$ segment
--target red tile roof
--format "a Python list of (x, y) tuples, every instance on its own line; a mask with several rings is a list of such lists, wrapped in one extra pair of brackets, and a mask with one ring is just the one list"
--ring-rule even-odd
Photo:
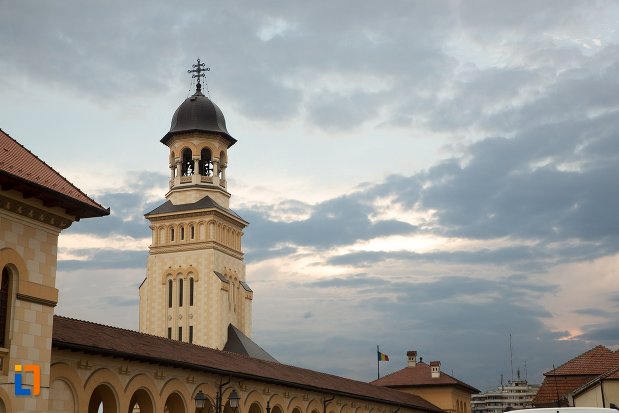
[(0, 185), (5, 188), (18, 190), (26, 195), (41, 199), (46, 205), (62, 207), (70, 214), (76, 216), (76, 219), (108, 215), (109, 211), (86, 195), (56, 171), (14, 139), (0, 129)]
[(553, 370), (544, 373), (545, 378), (533, 401), (534, 407), (551, 407), (557, 405), (558, 398), (565, 406), (567, 402), (567, 395), (595, 380), (601, 375), (605, 374), (619, 366), (619, 351), (612, 351), (603, 346), (599, 345), (588, 351), (577, 356)]
[(397, 387), (434, 386), (446, 386), (448, 385), (460, 387), (471, 393), (479, 393), (479, 390), (441, 371), (439, 378), (432, 378), (430, 366), (423, 362), (417, 362), (414, 367), (406, 367), (372, 382), (372, 384), (386, 387), (399, 388)]
[(559, 400), (560, 406), (567, 406), (567, 394), (591, 380), (592, 376), (547, 376), (544, 380), (532, 402), (534, 407), (540, 408), (543, 407), (557, 407), (557, 400)]
[(52, 345), (56, 348), (91, 352), (134, 360), (235, 376), (315, 391), (324, 392), (411, 408), (434, 413), (444, 413), (441, 409), (417, 396), (399, 391), (323, 373), (270, 361), (262, 360), (234, 353), (222, 351), (123, 329), (58, 316), (54, 316), (53, 337)]
[(544, 373), (545, 376), (556, 375), (562, 376), (567, 375), (599, 375), (609, 370), (614, 367), (619, 366), (619, 351), (612, 351), (602, 345), (598, 345), (592, 349), (575, 357), (557, 368)]

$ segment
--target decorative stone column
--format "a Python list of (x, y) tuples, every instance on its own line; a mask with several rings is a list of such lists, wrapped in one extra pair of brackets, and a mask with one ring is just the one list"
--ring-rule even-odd
[(222, 164), (221, 167), (221, 174), (220, 185), (225, 188), (226, 188), (226, 172), (227, 164)]
[(220, 161), (219, 158), (213, 158), (213, 184), (218, 185), (219, 183), (219, 165)]

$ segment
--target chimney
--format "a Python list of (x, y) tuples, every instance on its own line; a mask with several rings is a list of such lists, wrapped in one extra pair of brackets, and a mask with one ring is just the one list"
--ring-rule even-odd
[(415, 367), (417, 363), (417, 359), (416, 361), (417, 356), (417, 352), (415, 351), (408, 351), (407, 353), (408, 363), (408, 367)]
[(430, 362), (431, 372), (431, 377), (434, 378), (439, 378), (440, 376), (440, 361), (432, 361)]

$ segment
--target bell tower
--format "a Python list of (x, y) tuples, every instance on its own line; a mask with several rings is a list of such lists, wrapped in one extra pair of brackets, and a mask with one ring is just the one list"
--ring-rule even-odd
[(144, 215), (150, 222), (152, 237), (149, 253), (146, 278), (139, 288), (140, 300), (140, 331), (146, 333), (220, 349), (226, 345), (229, 329), (240, 332), (247, 336), (251, 335), (252, 304), (253, 292), (245, 281), (245, 267), (241, 245), (243, 229), (249, 224), (229, 208), (230, 194), (227, 189), (226, 172), (228, 164), (228, 151), (237, 142), (227, 131), (224, 116), (218, 106), (202, 93), (201, 79), (209, 69), (199, 59), (188, 72), (197, 79), (195, 93), (184, 101), (174, 113), (169, 131), (160, 141), (169, 148), (169, 190), (165, 196), (166, 202)]

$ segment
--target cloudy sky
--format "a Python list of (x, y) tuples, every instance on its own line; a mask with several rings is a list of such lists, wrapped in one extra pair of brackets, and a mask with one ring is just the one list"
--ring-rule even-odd
[(406, 350), (417, 350), (425, 360), (441, 360), (443, 370), (483, 390), (498, 386), (501, 374), (510, 379), (509, 334), (513, 336), (513, 365), (538, 383), (542, 373), (597, 344), (619, 346), (619, 82), (619, 6), (608, 1), (387, 1), (315, 1), (155, 2), (0, 1), (0, 127), (113, 212), (110, 217), (80, 221), (60, 236), (58, 271), (59, 314), (138, 329), (138, 286), (143, 279), (150, 234), (143, 213), (162, 202), (167, 183), (167, 148), (158, 141), (167, 132), (172, 114), (192, 89), (187, 70), (198, 56), (211, 68), (207, 78), (209, 93), (225, 114), (229, 131), (239, 142), (229, 151), (228, 177), (233, 209), (250, 222), (244, 238), (249, 283), (254, 290), (254, 339), (281, 361), (363, 380), (375, 379), (377, 343), (393, 360), (381, 366), (384, 373), (404, 367)]

